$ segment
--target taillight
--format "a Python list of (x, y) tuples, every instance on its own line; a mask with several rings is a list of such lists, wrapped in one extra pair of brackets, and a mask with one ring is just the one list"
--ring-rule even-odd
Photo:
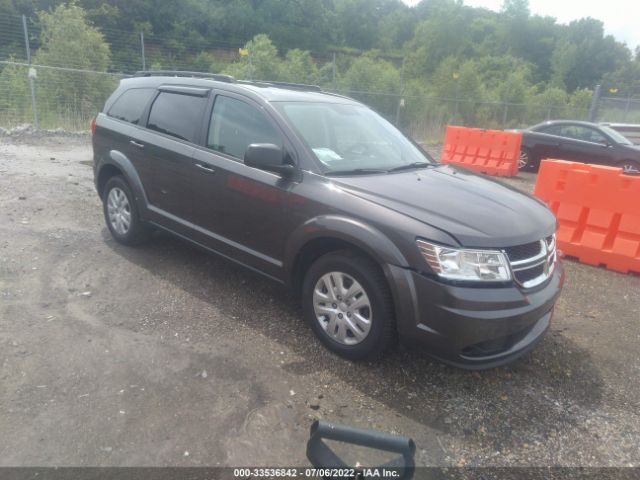
[(90, 127), (90, 128), (92, 135), (95, 135), (96, 131), (96, 117), (95, 117), (91, 120)]

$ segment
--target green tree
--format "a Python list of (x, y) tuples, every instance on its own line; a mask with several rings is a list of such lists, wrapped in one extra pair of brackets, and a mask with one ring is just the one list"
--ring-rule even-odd
[(511, 18), (520, 18), (525, 19), (529, 17), (530, 13), (529, 4), (529, 0), (504, 0), (502, 7), (502, 12), (507, 16)]
[(640, 96), (640, 58), (636, 58), (633, 62), (626, 63), (616, 70), (605, 74), (602, 81), (602, 86), (606, 92), (607, 91), (612, 88), (617, 90), (620, 95), (629, 96)]
[(280, 67), (280, 79), (284, 81), (299, 83), (314, 84), (318, 82), (318, 70), (309, 52), (297, 49), (293, 49), (288, 51), (285, 58)]
[(448, 122), (453, 121), (469, 125), (479, 125), (484, 114), (478, 107), (477, 103), (485, 97), (485, 91), (479, 73), (478, 64), (472, 60), (463, 60), (453, 57), (449, 57), (440, 64), (432, 78), (432, 86), (434, 95), (443, 101), (443, 105), (450, 116)]
[(89, 71), (104, 72), (108, 70), (111, 60), (110, 49), (102, 34), (88, 22), (85, 11), (80, 7), (72, 4), (58, 6), (51, 12), (40, 12), (38, 16), (41, 25), (40, 48), (34, 56), (34, 63), (44, 65), (74, 69), (78, 71), (71, 72), (41, 69), (38, 72), (37, 88), (39, 109), (44, 122), (48, 120), (56, 123), (56, 118), (78, 119), (78, 123), (72, 126), (76, 128), (86, 128), (85, 124), (99, 109), (115, 86), (115, 80), (109, 76)]
[(266, 80), (276, 80), (280, 79), (281, 60), (279, 59), (277, 50), (267, 35), (263, 34), (258, 34), (251, 41), (247, 42), (242, 50), (247, 54), (242, 56), (239, 61), (228, 66), (223, 72), (241, 79)]
[(612, 36), (604, 36), (604, 28), (602, 22), (591, 18), (571, 22), (564, 32), (562, 39), (554, 51), (552, 58), (553, 81), (555, 86), (564, 86), (571, 92), (578, 88), (592, 87), (601, 80), (606, 73), (614, 71), (630, 60), (630, 52), (626, 46), (615, 41)]
[(533, 94), (527, 99), (526, 112), (526, 121), (530, 125), (546, 120), (568, 118), (572, 118), (568, 108), (568, 95), (564, 89), (554, 87), (550, 87)]
[(0, 0), (0, 15), (16, 15), (17, 13), (14, 6), (12, 1), (10, 0)]
[(33, 118), (32, 113), (30, 91), (27, 74), (27, 68), (13, 65), (6, 65), (0, 72), (0, 91), (5, 92), (0, 97), (0, 117), (2, 120), (0, 127), (4, 127), (13, 126), (24, 123), (31, 123)]
[(392, 63), (376, 57), (375, 53), (370, 53), (354, 60), (349, 68), (339, 80), (339, 90), (366, 103), (388, 118), (393, 118), (397, 107), (398, 99), (396, 95), (400, 95), (400, 72)]

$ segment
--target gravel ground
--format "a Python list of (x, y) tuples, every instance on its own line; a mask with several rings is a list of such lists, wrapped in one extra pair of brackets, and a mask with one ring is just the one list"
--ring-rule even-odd
[[(444, 366), (419, 353), (400, 351), (378, 364), (354, 364), (336, 358), (319, 346), (302, 320), (298, 305), (275, 284), (216, 257), (211, 257), (163, 234), (144, 247), (127, 248), (113, 242), (104, 225), (100, 205), (92, 184), (91, 153), (88, 137), (51, 135), (0, 138), (0, 465), (178, 465), (306, 465), (304, 446), (312, 420), (318, 418), (405, 434), (417, 441), (417, 464), (443, 466), (640, 466), (640, 356), (640, 278), (566, 261), (567, 279), (549, 334), (529, 356), (507, 367), (471, 373)], [(536, 176), (524, 174), (508, 183), (530, 192)]]

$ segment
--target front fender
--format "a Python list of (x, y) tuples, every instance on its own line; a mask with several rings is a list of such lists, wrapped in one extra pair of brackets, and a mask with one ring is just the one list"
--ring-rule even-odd
[(407, 332), (416, 321), (416, 305), (415, 290), (411, 279), (409, 263), (398, 247), (382, 232), (376, 228), (358, 220), (338, 215), (325, 215), (311, 219), (300, 226), (292, 233), (286, 247), (284, 265), (286, 276), (286, 280), (290, 287), (296, 287), (291, 283), (295, 276), (294, 270), (296, 259), (298, 254), (308, 242), (321, 238), (339, 239), (354, 245), (371, 256), (380, 266), (387, 280), (394, 301), (398, 332)]
[(342, 240), (350, 243), (361, 249), (377, 260), (381, 266), (386, 264), (407, 267), (408, 263), (405, 257), (395, 244), (379, 230), (361, 221), (339, 215), (323, 215), (310, 219), (298, 227), (290, 236), (285, 248), (284, 267), (288, 278), (292, 277), (295, 261), (298, 254), (307, 243), (318, 238), (330, 238)]

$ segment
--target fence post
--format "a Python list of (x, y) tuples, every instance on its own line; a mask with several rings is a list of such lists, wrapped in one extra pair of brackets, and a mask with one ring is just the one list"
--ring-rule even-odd
[(336, 54), (334, 50), (332, 57), (332, 88), (335, 93), (337, 89), (336, 80)]
[(503, 129), (506, 126), (508, 114), (508, 102), (505, 101), (504, 104), (503, 112), (502, 125)]
[(595, 122), (597, 117), (598, 109), (601, 93), (601, 85), (596, 85), (593, 95), (591, 104), (589, 112), (588, 121), (591, 122)]
[(403, 97), (404, 93), (404, 77), (405, 65), (406, 57), (403, 57), (401, 70), (400, 75), (400, 94), (398, 100), (396, 112), (395, 122), (395, 126), (398, 127), (399, 125), (401, 107), (404, 106), (404, 101)]
[(624, 112), (623, 121), (627, 122), (627, 119), (630, 107), (631, 101), (631, 96), (628, 96), (627, 99)]
[(39, 128), (37, 104), (35, 90), (35, 69), (32, 68), (30, 46), (27, 25), (26, 16), (22, 14), (22, 20), (24, 35), (28, 66), (29, 66), (28, 76), (30, 85), (34, 128), (37, 130)]
[(454, 80), (456, 80), (455, 96), (454, 111), (452, 122), (451, 121), (452, 125), (456, 125), (458, 115), (459, 107), (459, 83), (455, 77), (454, 76)]
[(146, 72), (146, 62), (145, 49), (144, 36), (144, 32), (141, 31), (140, 34), (141, 52), (142, 66), (142, 70)]

